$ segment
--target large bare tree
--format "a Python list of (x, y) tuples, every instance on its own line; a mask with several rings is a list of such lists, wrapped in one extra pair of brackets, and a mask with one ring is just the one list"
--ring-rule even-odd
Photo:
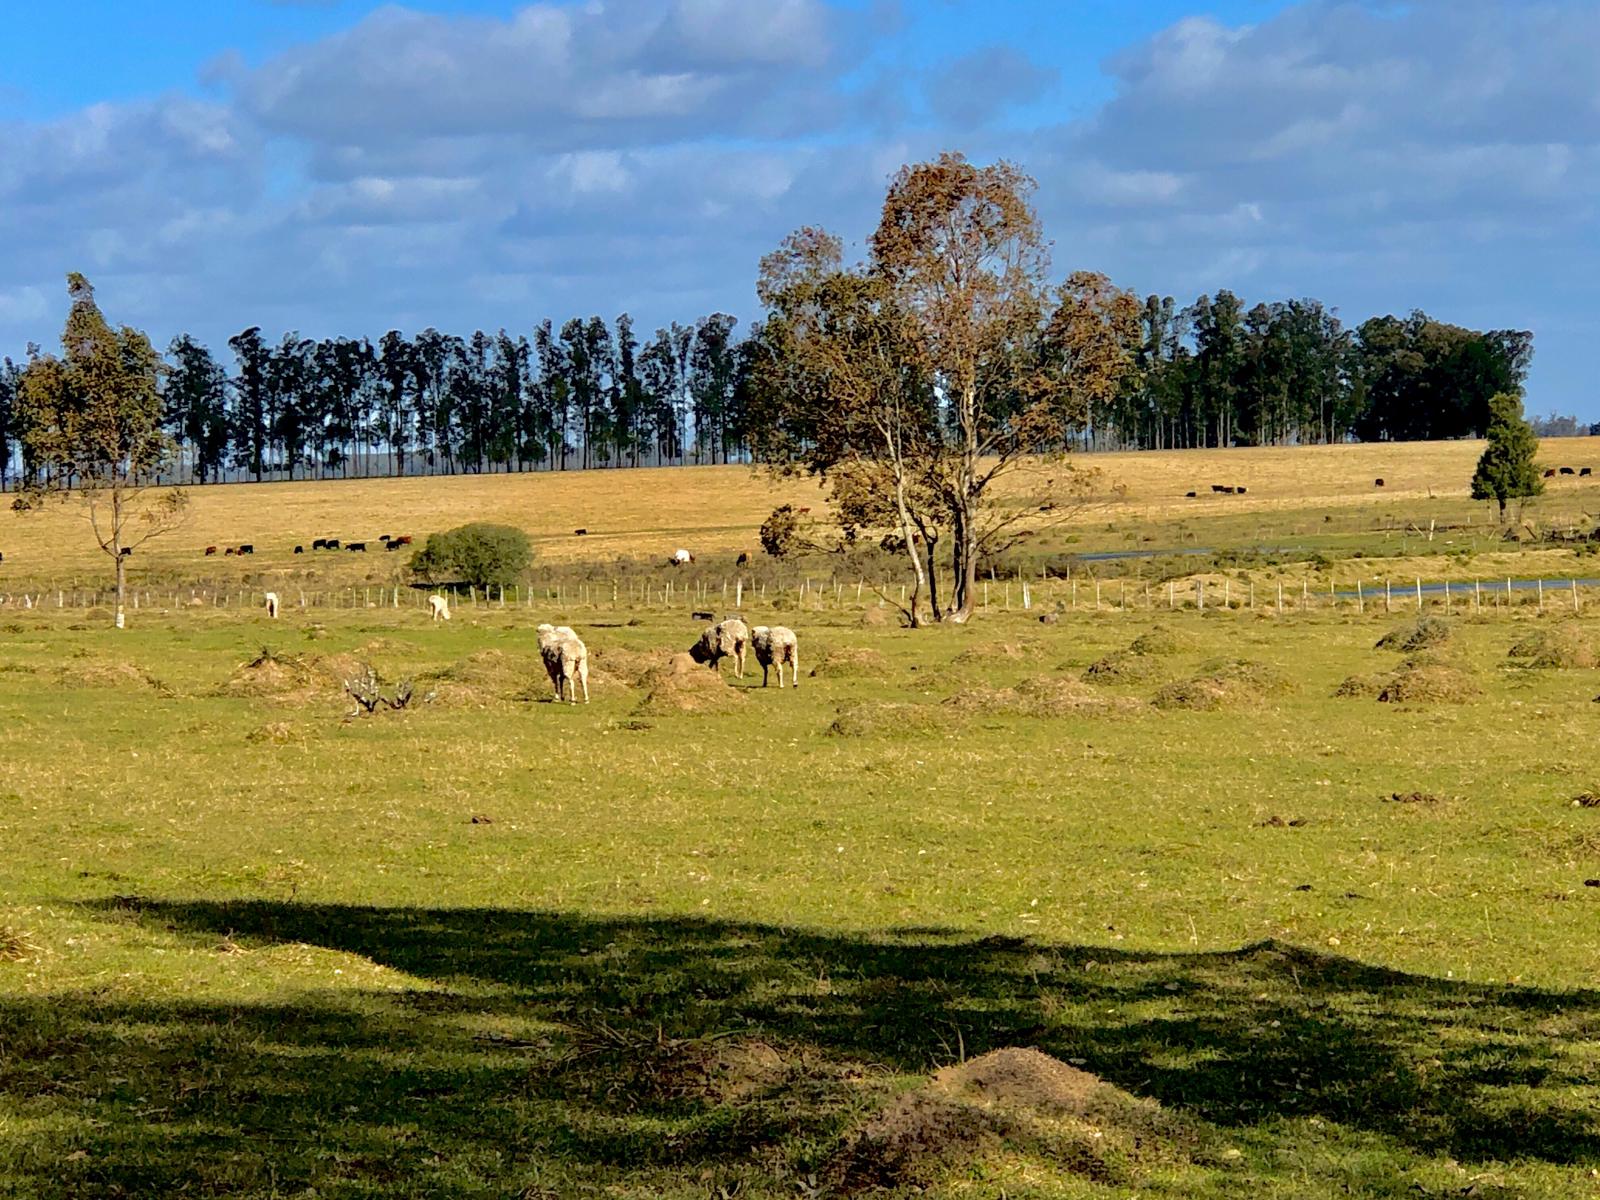
[(30, 480), (13, 506), (27, 511), (55, 496), (80, 502), (98, 547), (113, 560), (116, 585), (115, 627), (125, 625), (127, 556), (140, 545), (179, 526), (186, 515), (186, 496), (181, 490), (154, 486), (160, 472), (169, 464), (173, 444), (162, 428), (161, 360), (144, 334), (128, 327), (112, 330), (97, 305), (91, 285), (80, 273), (67, 276), (71, 306), (62, 337), (62, 357), (35, 354), (21, 374), (15, 412)]

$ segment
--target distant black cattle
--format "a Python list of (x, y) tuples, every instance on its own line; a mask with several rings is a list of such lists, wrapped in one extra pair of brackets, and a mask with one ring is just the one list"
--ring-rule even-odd
[(235, 547), (227, 547), (224, 552), (224, 556), (233, 556), (237, 554), (237, 551)]
[(1198, 494), (1194, 491), (1190, 491), (1184, 494), (1186, 498), (1196, 498)]
[(741, 552), (738, 556), (736, 562), (736, 566), (744, 566), (748, 565), (750, 561), (750, 557), (748, 552)]
[(324, 548), (330, 550), (338, 550), (342, 547), (339, 539), (325, 539)]
[(253, 544), (243, 544), (238, 547), (237, 552), (240, 555), (248, 555), (253, 554), (254, 550)]
[(1385, 486), (1385, 482), (1383, 478), (1378, 478), (1374, 480), (1374, 486), (1377, 488), (1382, 488)]
[(380, 536), (378, 540), (383, 543), (387, 543), (393, 540), (390, 535), (385, 534)]
[(1576, 473), (1572, 467), (1562, 467), (1558, 469), (1560, 475), (1565, 476), (1573, 475)]
[(714, 620), (714, 613), (707, 611), (696, 611), (691, 614), (691, 619), (697, 621), (709, 621)]
[(1223, 485), (1213, 484), (1210, 486), (1212, 493), (1223, 493), (1230, 490)]
[(352, 552), (365, 552), (367, 547), (365, 542), (350, 542), (346, 544), (345, 549)]
[(1588, 467), (1582, 467), (1579, 472), (1580, 477), (1587, 477), (1592, 475), (1592, 468)]
[(1543, 473), (1544, 478), (1556, 477), (1556, 470), (1553, 468), (1548, 468)]
[(205, 548), (204, 553), (205, 556), (215, 556), (218, 551), (218, 547), (214, 545)]
[(304, 554), (305, 550), (303, 545), (295, 545), (293, 552), (294, 554), (299, 555)]
[(312, 547), (312, 551), (326, 549), (327, 547), (327, 539), (323, 538), (319, 538), (313, 540)]
[(1239, 485), (1235, 490), (1237, 494), (1247, 494), (1247, 487), (1243, 485)]
[(122, 547), (120, 550), (120, 557), (130, 557), (133, 553), (133, 547)]
[(392, 552), (401, 549), (402, 544), (397, 540), (391, 540), (385, 544), (385, 549)]
[(586, 536), (589, 531), (585, 528), (578, 528), (574, 530), (574, 536)]
[(1224, 494), (1232, 495), (1236, 493), (1237, 489), (1233, 486), (1225, 486), (1221, 489)]

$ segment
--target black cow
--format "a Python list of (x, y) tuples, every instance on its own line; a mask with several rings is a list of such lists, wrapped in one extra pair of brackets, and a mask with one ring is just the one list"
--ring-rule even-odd
[(574, 536), (586, 536), (589, 531), (585, 528), (578, 528), (574, 530)]
[(1196, 491), (1190, 491), (1185, 494), (1185, 498), (1196, 498), (1197, 496)]
[(385, 543), (385, 549), (391, 552), (400, 550), (402, 544), (397, 540), (393, 540)]
[(1383, 478), (1376, 478), (1373, 485), (1377, 488), (1382, 488), (1385, 486), (1385, 482)]
[(297, 545), (294, 547), (293, 554), (300, 555), (305, 553), (304, 546), (302, 545)]
[(218, 551), (218, 547), (214, 545), (205, 548), (204, 553), (205, 556), (215, 556)]
[(1238, 494), (1247, 494), (1247, 486), (1240, 485), (1235, 489)]
[(1231, 495), (1236, 493), (1236, 488), (1232, 486), (1225, 486), (1220, 489), (1225, 494)]
[(352, 552), (366, 552), (366, 542), (350, 542), (346, 544), (345, 549)]
[(327, 539), (325, 542), (325, 549), (332, 550), (338, 550), (342, 547), (339, 539)]
[(738, 556), (736, 562), (736, 566), (744, 566), (748, 565), (750, 561), (750, 557), (748, 552), (741, 552)]
[(122, 547), (120, 550), (120, 557), (131, 557), (133, 553), (133, 547)]
[(254, 551), (253, 544), (243, 544), (238, 547), (237, 552), (240, 555), (252, 555)]
[(1588, 477), (1592, 475), (1592, 468), (1588, 467), (1582, 467), (1579, 472), (1580, 477)]
[(387, 543), (393, 540), (390, 535), (381, 535), (378, 541), (383, 543)]
[(1555, 477), (1557, 471), (1553, 468), (1548, 468), (1543, 473), (1543, 478), (1550, 478)]
[(1559, 470), (1559, 475), (1566, 476), (1574, 475), (1575, 473), (1574, 469), (1570, 467), (1561, 467)]
[(1223, 493), (1229, 490), (1222, 485), (1212, 484), (1210, 486), (1212, 493)]
[(323, 538), (319, 538), (313, 540), (312, 547), (313, 551), (325, 549), (327, 546), (327, 539)]

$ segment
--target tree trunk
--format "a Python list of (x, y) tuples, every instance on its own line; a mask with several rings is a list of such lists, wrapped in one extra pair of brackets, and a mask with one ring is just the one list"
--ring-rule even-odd
[(125, 628), (126, 558), (122, 555), (120, 544), (114, 543), (112, 548), (115, 555), (116, 596), (115, 613), (115, 626), (118, 630)]
[(963, 624), (971, 617), (973, 592), (976, 580), (976, 534), (975, 507), (978, 467), (977, 401), (975, 376), (962, 380), (959, 412), (962, 440), (959, 463), (954, 521), (953, 565), (954, 579), (950, 606), (944, 618), (952, 623)]

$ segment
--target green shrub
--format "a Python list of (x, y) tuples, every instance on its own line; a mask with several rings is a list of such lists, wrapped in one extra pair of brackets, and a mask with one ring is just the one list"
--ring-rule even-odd
[(504, 586), (517, 582), (533, 561), (533, 551), (527, 534), (513, 527), (482, 522), (475, 522), (446, 531), (430, 534), (423, 546), (412, 558), (409, 568), (417, 578), (432, 583), (463, 583), (477, 587)]
[(776, 558), (785, 558), (803, 547), (800, 515), (792, 505), (786, 504), (775, 509), (760, 528), (759, 537), (765, 552)]

